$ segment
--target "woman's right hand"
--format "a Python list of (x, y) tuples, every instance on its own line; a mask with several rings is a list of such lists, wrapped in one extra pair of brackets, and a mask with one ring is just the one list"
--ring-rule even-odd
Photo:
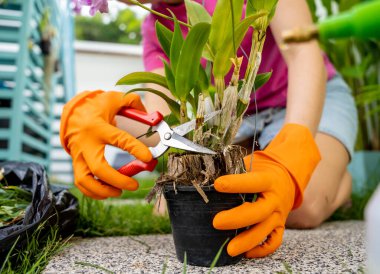
[(128, 107), (139, 110), (146, 111), (142, 103), (139, 96), (135, 94), (124, 95), (124, 93), (114, 91), (106, 92), (100, 91), (84, 92), (78, 95), (66, 104), (63, 110), (61, 121), (60, 134), (61, 143), (64, 148), (71, 156), (73, 160), (73, 164), (75, 184), (82, 193), (95, 199), (104, 199), (110, 197), (117, 197), (121, 195), (122, 190), (136, 190), (138, 187), (138, 182), (134, 179), (120, 173), (109, 165), (104, 156), (105, 145), (108, 144), (115, 146), (127, 151), (143, 162), (151, 162), (152, 156), (148, 148), (141, 142), (128, 133), (115, 127), (115, 116), (121, 108)]

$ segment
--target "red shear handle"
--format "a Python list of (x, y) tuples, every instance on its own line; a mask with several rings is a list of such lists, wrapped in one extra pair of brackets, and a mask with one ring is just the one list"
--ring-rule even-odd
[(152, 172), (156, 166), (158, 162), (156, 159), (152, 159), (150, 162), (146, 163), (136, 159), (129, 163), (125, 165), (118, 169), (118, 171), (124, 175), (131, 177), (143, 171), (148, 171)]
[(156, 125), (163, 120), (163, 115), (159, 112), (157, 111), (149, 114), (145, 112), (138, 110), (125, 107), (118, 112), (118, 115), (120, 115), (140, 122), (150, 126), (154, 126)]

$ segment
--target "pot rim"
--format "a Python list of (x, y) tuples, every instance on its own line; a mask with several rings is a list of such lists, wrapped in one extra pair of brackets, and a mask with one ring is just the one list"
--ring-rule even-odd
[[(176, 185), (174, 189), (174, 187), (173, 184), (164, 184), (164, 191), (173, 191), (175, 190), (185, 192), (197, 192), (196, 188), (192, 185)], [(206, 192), (216, 191), (213, 184), (211, 185), (201, 186), (202, 190)]]

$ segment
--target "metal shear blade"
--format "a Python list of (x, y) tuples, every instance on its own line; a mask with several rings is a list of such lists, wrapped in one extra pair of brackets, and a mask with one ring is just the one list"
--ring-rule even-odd
[[(160, 136), (160, 140), (159, 144), (154, 147), (149, 148), (154, 158), (157, 158), (167, 151), (170, 147), (176, 148), (199, 153), (210, 154), (216, 154), (215, 152), (209, 149), (194, 143), (187, 139), (182, 136), (195, 129), (196, 121), (192, 120), (175, 128), (172, 130), (166, 122), (162, 121), (158, 125), (153, 127), (153, 131), (158, 132)], [(209, 114), (204, 117), (204, 123), (216, 116), (221, 111), (216, 111)]]
[[(183, 136), (191, 131), (195, 129), (196, 124), (196, 120), (194, 119), (190, 121), (178, 126), (173, 129), (174, 132), (181, 136)], [(210, 113), (204, 116), (204, 120), (203, 123), (204, 123), (215, 117), (217, 115), (221, 113), (221, 110), (219, 110)]]
[(166, 140), (162, 141), (163, 144), (172, 147), (189, 151), (207, 154), (216, 154), (215, 152), (209, 149), (194, 143), (187, 139), (181, 136), (174, 132), (173, 133), (170, 139), (171, 140)]

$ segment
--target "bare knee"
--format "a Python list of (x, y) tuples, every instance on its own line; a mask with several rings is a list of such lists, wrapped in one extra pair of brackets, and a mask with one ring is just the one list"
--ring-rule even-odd
[(291, 212), (288, 218), (286, 223), (287, 227), (291, 228), (304, 229), (308, 229), (315, 228), (322, 224), (325, 219), (325, 209), (326, 211), (325, 205), (316, 199), (308, 199), (306, 196), (301, 207)]
[(329, 197), (328, 192), (312, 193), (309, 191), (305, 192), (304, 200), (301, 207), (291, 212), (287, 220), (287, 226), (291, 228), (306, 229), (315, 228), (322, 224), (325, 220), (331, 216), (335, 211), (337, 209), (349, 200), (351, 192), (352, 180), (351, 175), (346, 171), (342, 178), (336, 193), (334, 196)]

